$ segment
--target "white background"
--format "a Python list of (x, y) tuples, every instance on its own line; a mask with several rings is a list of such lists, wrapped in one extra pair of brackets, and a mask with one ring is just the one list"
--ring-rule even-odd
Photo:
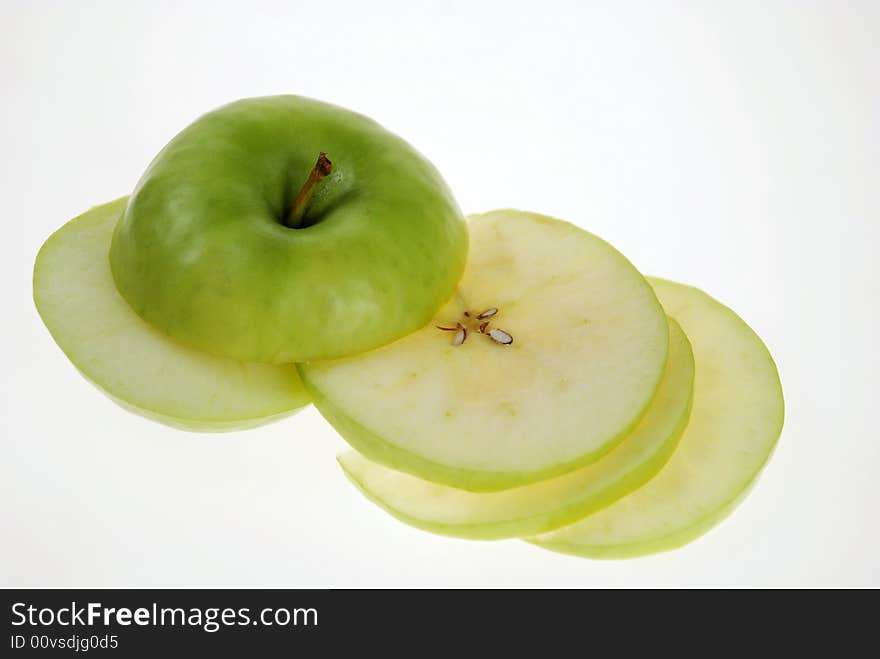
[[(880, 4), (873, 2), (416, 2), (45, 2), (4, 0), (0, 6), (0, 187), (2, 198), (2, 322), (0, 484), (0, 585), (516, 586), (880, 585), (880, 434), (877, 430), (880, 208)], [(312, 409), (271, 427), (225, 436), (183, 434), (123, 412), (79, 376), (52, 341), (33, 308), (30, 277), (41, 241), (66, 220), (98, 203), (127, 194), (154, 153), (184, 125), (219, 104), (241, 97), (288, 92), (317, 97), (364, 112), (407, 138), (437, 164), (467, 213), (511, 205), (569, 219), (611, 241), (646, 272), (696, 284), (736, 309), (764, 338), (779, 364), (787, 401), (787, 421), (777, 452), (751, 496), (726, 522), (696, 543), (675, 552), (634, 561), (594, 562), (553, 554), (516, 541), (477, 543), (432, 536), (400, 524), (361, 498), (342, 476), (333, 458), (344, 444)]]

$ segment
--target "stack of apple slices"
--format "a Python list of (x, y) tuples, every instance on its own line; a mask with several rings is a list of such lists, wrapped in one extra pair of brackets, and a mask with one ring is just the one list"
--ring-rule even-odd
[[(471, 256), (457, 294), (427, 327), (386, 347), (352, 358), (299, 365), (300, 374), (319, 410), (355, 449), (338, 458), (347, 476), (370, 499), (403, 522), (436, 533), (474, 539), (524, 538), (549, 549), (590, 557), (626, 557), (674, 548), (700, 535), (734, 507), (766, 462), (780, 433), (784, 414), (781, 387), (774, 363), (760, 339), (734, 313), (699, 290), (659, 279), (645, 280), (623, 256), (602, 240), (565, 222), (519, 211), (499, 211), (470, 218)], [(494, 328), (513, 341), (497, 341)]]
[[(548, 549), (589, 557), (628, 557), (674, 548), (704, 533), (735, 507), (769, 458), (783, 426), (783, 397), (774, 361), (757, 335), (733, 312), (698, 289), (644, 276), (612, 246), (568, 222), (508, 209), (464, 219), (437, 170), (410, 146), (361, 115), (298, 96), (243, 100), (207, 114), (182, 132), (154, 160), (130, 197), (99, 206), (69, 222), (46, 241), (35, 262), (35, 305), (56, 342), (83, 375), (126, 409), (172, 426), (197, 431), (229, 431), (274, 421), (312, 403), (355, 450), (338, 457), (345, 474), (366, 497), (406, 524), (437, 533), (472, 539), (522, 538)], [(336, 168), (323, 151), (309, 174), (315, 149), (326, 145), (340, 156)], [(293, 200), (289, 182), (307, 180)]]

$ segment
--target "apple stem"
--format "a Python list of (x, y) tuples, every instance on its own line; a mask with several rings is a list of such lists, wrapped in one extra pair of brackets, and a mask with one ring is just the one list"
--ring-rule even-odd
[(308, 178), (299, 192), (287, 217), (285, 223), (289, 228), (300, 228), (304, 215), (315, 189), (322, 179), (329, 175), (332, 171), (332, 163), (327, 157), (326, 152), (320, 152), (319, 156), (315, 165), (311, 171)]

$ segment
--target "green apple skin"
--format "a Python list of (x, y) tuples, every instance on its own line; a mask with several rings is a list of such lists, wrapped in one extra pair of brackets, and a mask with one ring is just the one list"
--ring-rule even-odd
[[(190, 418), (183, 416), (175, 416), (139, 406), (114, 395), (106, 388), (77, 368), (82, 376), (108, 398), (126, 411), (149, 420), (175, 429), (193, 433), (227, 433), (248, 430), (271, 424), (296, 414), (309, 405), (310, 401), (306, 395), (301, 395), (300, 399), (293, 403), (286, 409), (272, 413), (265, 413), (248, 418), (235, 418), (231, 419), (215, 418)], [(299, 392), (298, 383), (293, 380), (290, 385), (291, 392)]]
[(640, 542), (603, 545), (583, 545), (576, 543), (544, 541), (541, 536), (534, 538), (525, 538), (525, 541), (547, 550), (576, 557), (597, 560), (622, 560), (633, 559), (676, 550), (700, 538), (726, 519), (750, 493), (757, 482), (760, 472), (755, 472), (750, 480), (743, 482), (741, 491), (723, 505), (708, 512), (690, 525), (675, 530), (665, 535)]
[[(466, 264), (468, 231), (454, 198), (436, 168), (414, 148), (367, 117), (333, 105), (294, 95), (239, 100), (206, 114), (184, 129), (158, 154), (139, 181), (113, 237), (109, 260), (118, 290), (138, 315), (180, 342), (209, 353), (252, 362), (284, 363), (336, 358), (380, 347), (423, 326), (452, 294)], [(321, 152), (327, 152), (334, 169), (317, 187), (299, 229), (287, 227), (283, 221)]]
[(113, 401), (134, 414), (180, 429), (196, 432), (222, 432), (252, 428), (291, 415), (311, 402), (298, 377), (294, 366), (241, 362), (196, 351), (171, 339), (136, 315), (117, 291), (109, 268), (108, 253), (114, 229), (126, 207), (127, 197), (95, 207), (67, 223), (46, 240), (36, 259), (33, 277), (34, 303), (51, 336), (80, 373)]

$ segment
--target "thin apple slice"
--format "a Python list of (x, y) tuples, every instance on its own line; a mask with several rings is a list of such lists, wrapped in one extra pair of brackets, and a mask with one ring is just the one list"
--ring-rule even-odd
[(641, 486), (656, 474), (670, 457), (687, 423), (693, 390), (694, 362), (690, 344), (678, 324), (669, 319), (670, 347), (664, 376), (648, 411), (628, 437), (599, 461), (555, 478), (499, 492), (476, 493), (433, 483), (378, 465), (352, 450), (338, 457), (339, 462), (349, 479), (371, 500), (401, 521), (425, 530), (445, 535), (484, 540), (516, 537), (546, 532), (573, 522), (611, 503)]
[(668, 550), (681, 546), (705, 533), (732, 511), (750, 489), (772, 452), (783, 426), (784, 402), (776, 366), (761, 339), (732, 311), (696, 288), (657, 279), (650, 280), (666, 310), (681, 323), (693, 346), (695, 361), (695, 391), (691, 417), (678, 448), (666, 466), (645, 486), (595, 514), (562, 529), (529, 540), (550, 550), (596, 558), (625, 558)]
[(193, 431), (226, 431), (257, 426), (281, 418), (310, 403), (294, 367), (247, 363), (201, 353), (176, 343), (138, 317), (117, 292), (110, 270), (108, 252), (113, 230), (126, 205), (126, 197), (94, 208), (67, 223), (47, 240), (37, 256), (34, 272), (34, 301), (49, 332), (77, 369), (89, 380), (124, 407), (165, 424)]
[(519, 211), (504, 210), (470, 218), (470, 258), (457, 293), (428, 326), (392, 344), (355, 357), (299, 365), (301, 375), (319, 410), (354, 448), (373, 461), (424, 479), (474, 491), (500, 490), (560, 475), (598, 460), (626, 436), (645, 413), (663, 374), (668, 348), (667, 320), (649, 284), (621, 254), (599, 238), (566, 222)]

